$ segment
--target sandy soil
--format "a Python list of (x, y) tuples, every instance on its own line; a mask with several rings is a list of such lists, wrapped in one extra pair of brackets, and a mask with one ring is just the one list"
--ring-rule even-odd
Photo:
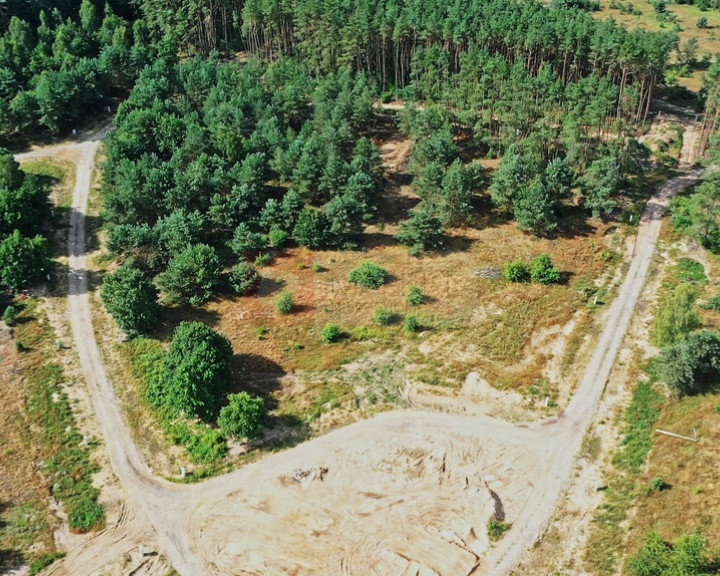
[[(87, 288), (85, 260), (84, 216), (99, 133), (82, 142), (32, 153), (41, 156), (72, 148), (80, 153), (70, 232), (69, 316), (87, 387), (104, 437), (110, 463), (126, 493), (125, 507), (118, 521), (52, 566), (46, 573), (77, 576), (110, 573), (163, 574), (167, 567), (157, 556), (141, 557), (136, 552), (139, 543), (164, 554), (181, 575), (192, 576), (203, 574), (349, 574), (408, 575), (507, 574), (542, 535), (571, 476), (584, 433), (592, 421), (645, 279), (659, 229), (663, 207), (671, 196), (698, 177), (697, 171), (670, 181), (653, 196), (643, 216), (625, 280), (607, 314), (606, 325), (571, 402), (560, 417), (531, 424), (512, 424), (484, 416), (462, 416), (414, 411), (389, 413), (334, 431), (291, 450), (273, 455), (231, 474), (194, 485), (175, 485), (152, 476), (134, 445), (94, 340)], [(493, 515), (514, 524), (503, 540), (490, 546), (485, 535), (485, 524)]]

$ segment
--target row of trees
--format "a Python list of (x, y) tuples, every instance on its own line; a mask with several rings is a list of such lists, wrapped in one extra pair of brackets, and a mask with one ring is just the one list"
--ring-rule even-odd
[(131, 22), (115, 14), (109, 4), (99, 8), (88, 0), (83, 0), (73, 18), (67, 17), (58, 8), (38, 13), (38, 26), (15, 15), (9, 19), (7, 30), (0, 37), (0, 139), (41, 129), (63, 131), (78, 122), (86, 121), (88, 114), (130, 90), (140, 70), (156, 56), (156, 49), (150, 45), (148, 33), (142, 20)]
[(0, 291), (15, 292), (30, 285), (49, 269), (47, 239), (40, 234), (42, 225), (47, 221), (49, 214), (48, 189), (37, 176), (25, 173), (8, 150), (0, 147)]
[(383, 87), (389, 84), (404, 88), (411, 80), (424, 79), (416, 87), (424, 98), (450, 83), (453, 75), (461, 68), (464, 55), (477, 49), (502, 57), (510, 64), (519, 64), (532, 75), (537, 75), (546, 66), (563, 85), (593, 74), (607, 79), (619, 89), (616, 104), (618, 111), (626, 98), (631, 97), (636, 103), (628, 112), (637, 119), (646, 115), (655, 86), (662, 79), (668, 55), (678, 43), (675, 33), (655, 33), (637, 29), (630, 31), (610, 20), (596, 20), (591, 15), (558, 2), (547, 5), (541, 3), (492, 0), (485, 2), (442, 2), (438, 0), (362, 0), (344, 4), (331, 0), (302, 0), (290, 3), (279, 0), (248, 0), (244, 3), (242, 24), (248, 46), (254, 54), (272, 58), (289, 53), (298, 54), (318, 71), (328, 71), (340, 65), (351, 66), (378, 76)]

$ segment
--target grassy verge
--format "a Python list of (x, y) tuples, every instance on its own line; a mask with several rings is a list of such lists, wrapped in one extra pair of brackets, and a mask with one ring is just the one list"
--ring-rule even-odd
[(620, 448), (613, 460), (615, 471), (608, 480), (604, 501), (595, 513), (592, 530), (588, 540), (584, 559), (590, 572), (599, 576), (611, 575), (617, 573), (617, 563), (621, 559), (627, 530), (624, 525), (629, 511), (634, 506), (636, 498), (647, 489), (640, 483), (640, 473), (652, 445), (653, 424), (657, 421), (664, 398), (657, 390), (655, 383), (646, 381), (638, 383), (624, 417), (623, 437)]
[(40, 453), (43, 473), (48, 479), (53, 497), (61, 502), (67, 514), (70, 528), (77, 532), (85, 532), (103, 527), (104, 513), (97, 501), (99, 490), (93, 486), (92, 476), (99, 469), (92, 461), (90, 448), (86, 446), (77, 428), (69, 400), (63, 389), (64, 377), (61, 365), (54, 361), (54, 337), (51, 329), (34, 300), (29, 299), (22, 302), (15, 334), (16, 347), (20, 352), (20, 367), (26, 381), (26, 404), (25, 415), (29, 432)]

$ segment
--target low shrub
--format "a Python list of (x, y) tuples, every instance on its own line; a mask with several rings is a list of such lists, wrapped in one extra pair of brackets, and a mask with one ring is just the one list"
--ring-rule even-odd
[(392, 324), (397, 320), (397, 314), (391, 309), (387, 307), (381, 306), (375, 309), (373, 317), (373, 321), (377, 324), (382, 326), (386, 326)]
[(292, 292), (287, 291), (283, 291), (279, 296), (276, 301), (276, 307), (278, 311), (282, 314), (289, 314), (292, 310), (293, 304), (293, 300), (294, 296)]
[(414, 306), (418, 306), (422, 304), (424, 300), (424, 297), (421, 288), (415, 285), (412, 285), (408, 287), (406, 298), (406, 304)]
[(404, 329), (409, 332), (417, 332), (420, 328), (420, 324), (419, 320), (417, 316), (413, 314), (409, 314), (405, 316), (404, 323)]
[(530, 277), (532, 281), (544, 284), (558, 283), (561, 277), (559, 271), (553, 265), (549, 254), (544, 253), (532, 259), (530, 266)]
[(348, 281), (371, 289), (376, 289), (385, 284), (389, 281), (390, 275), (387, 270), (369, 261), (365, 261), (348, 273)]
[(508, 282), (522, 283), (530, 281), (530, 271), (526, 263), (518, 259), (505, 264), (503, 268), (503, 276)]
[(329, 323), (324, 326), (322, 330), (321, 337), (322, 342), (327, 344), (335, 342), (339, 340), (341, 335), (340, 329), (337, 325), (332, 323)]

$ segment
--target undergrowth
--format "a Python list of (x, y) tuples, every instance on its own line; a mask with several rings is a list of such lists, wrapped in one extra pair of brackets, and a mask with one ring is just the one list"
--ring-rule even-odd
[(603, 503), (599, 507), (594, 516), (594, 525), (588, 540), (585, 555), (585, 562), (592, 573), (601, 576), (614, 574), (617, 570), (617, 562), (621, 558), (626, 529), (623, 525), (628, 511), (632, 508), (636, 497), (641, 494), (645, 488), (639, 481), (639, 473), (652, 446), (652, 436), (653, 426), (659, 416), (664, 397), (656, 390), (656, 386), (651, 380), (638, 383), (624, 417), (623, 437), (620, 448), (613, 459), (616, 471), (608, 481)]
[(39, 322), (40, 313), (34, 300), (26, 300), (19, 318), (25, 319), (16, 329), (16, 338), (24, 344), (26, 351), (21, 357), (21, 365), (27, 384), (26, 414), (37, 443), (43, 455), (43, 468), (51, 479), (53, 496), (62, 502), (68, 515), (70, 528), (78, 532), (85, 532), (102, 527), (105, 513), (96, 501), (100, 491), (92, 485), (92, 475), (100, 468), (90, 459), (90, 450), (84, 445), (82, 436), (77, 429), (69, 400), (62, 388), (64, 378), (62, 367), (53, 360), (54, 340), (48, 322)]

